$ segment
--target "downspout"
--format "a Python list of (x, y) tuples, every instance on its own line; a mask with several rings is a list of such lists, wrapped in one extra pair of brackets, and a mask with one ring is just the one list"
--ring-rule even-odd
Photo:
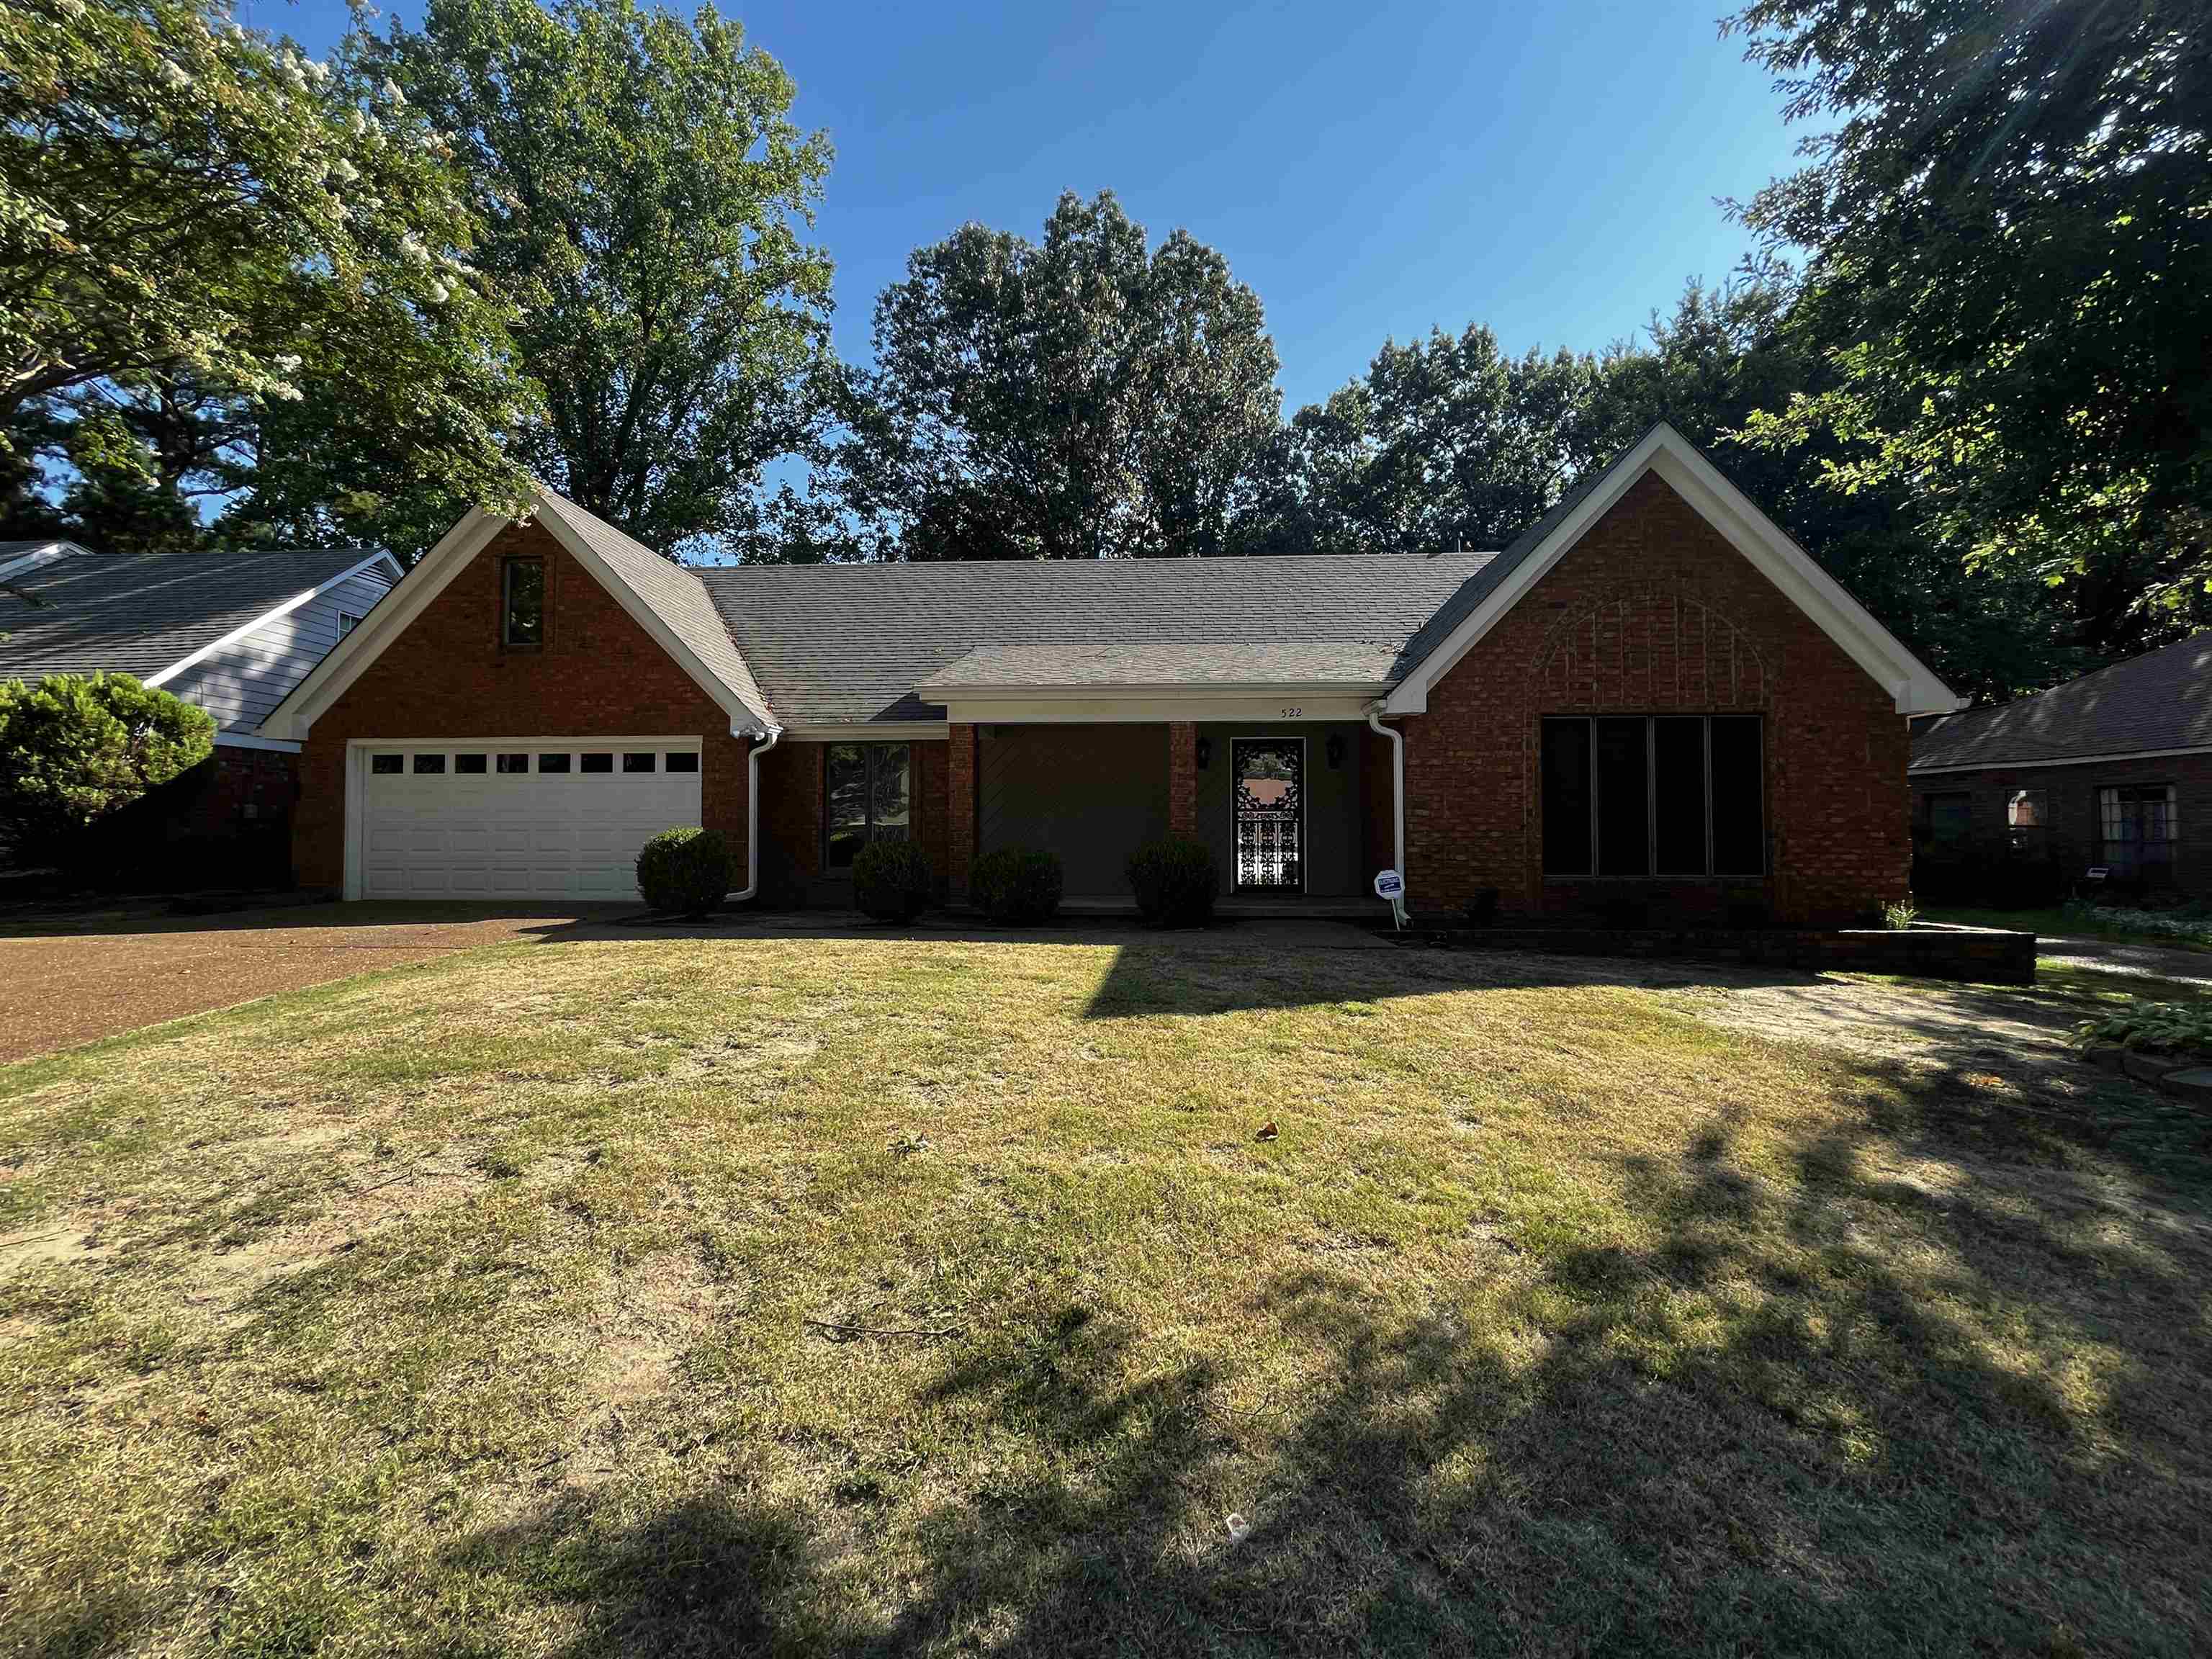
[[(1392, 746), (1393, 802), (1394, 830), (1393, 843), (1394, 866), (1402, 882), (1405, 876), (1405, 787), (1403, 734), (1382, 723), (1380, 701), (1367, 707), (1367, 723), (1370, 729), (1388, 739)], [(1407, 925), (1403, 887), (1391, 900), (1395, 924), (1401, 930)]]
[(763, 739), (748, 750), (748, 767), (747, 884), (743, 890), (725, 894), (725, 904), (744, 903), (754, 898), (759, 889), (759, 764), (762, 757), (778, 744), (784, 728), (772, 724), (764, 729), (732, 729), (732, 735)]

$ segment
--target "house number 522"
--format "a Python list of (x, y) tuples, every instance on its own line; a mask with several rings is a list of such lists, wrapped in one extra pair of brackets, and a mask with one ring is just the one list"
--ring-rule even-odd
[(1302, 708), (1297, 706), (1289, 706), (1279, 708), (1279, 719), (1296, 719), (1302, 716)]

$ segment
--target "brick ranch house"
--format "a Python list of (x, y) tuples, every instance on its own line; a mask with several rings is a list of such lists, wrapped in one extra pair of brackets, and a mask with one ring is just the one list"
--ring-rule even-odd
[(1907, 717), (1960, 706), (1934, 675), (1679, 434), (1661, 425), (1502, 552), (1246, 559), (679, 568), (546, 490), (523, 522), (471, 514), (267, 718), (264, 735), (302, 745), (294, 855), (301, 880), (359, 896), (634, 897), (631, 860), (647, 834), (701, 822), (729, 836), (746, 876), (733, 900), (848, 902), (851, 859), (872, 837), (915, 837), (956, 903), (979, 852), (1030, 844), (1060, 856), (1070, 897), (1126, 896), (1127, 854), (1169, 832), (1211, 846), (1227, 893), (1313, 902), (1367, 897), (1377, 868), (1401, 868), (1414, 911), (1449, 914), (1494, 890), (1501, 915), (1844, 924), (1907, 890)]
[(1924, 854), (1939, 861), (1948, 850), (1973, 863), (1986, 864), (1990, 852), (2046, 856), (2069, 884), (2097, 867), (2112, 889), (2201, 891), (2212, 885), (2212, 852), (2199, 843), (2212, 827), (2212, 635), (2200, 635), (2010, 702), (1917, 724), (1909, 769), (1916, 835)]

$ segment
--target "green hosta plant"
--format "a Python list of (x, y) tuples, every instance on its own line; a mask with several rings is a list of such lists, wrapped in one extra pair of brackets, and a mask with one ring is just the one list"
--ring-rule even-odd
[(2083, 1048), (2115, 1045), (2129, 1049), (2175, 1054), (2212, 1054), (2212, 1003), (2149, 1003), (2136, 1001), (2110, 1014), (2081, 1022), (2075, 1029), (2074, 1041)]

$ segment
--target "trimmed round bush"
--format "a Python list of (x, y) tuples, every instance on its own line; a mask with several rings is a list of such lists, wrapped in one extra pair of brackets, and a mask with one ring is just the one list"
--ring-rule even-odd
[(887, 922), (905, 922), (913, 920), (929, 903), (933, 878), (926, 855), (912, 841), (877, 841), (862, 848), (854, 859), (853, 869), (855, 906), (871, 917)]
[(647, 906), (656, 912), (696, 917), (703, 915), (719, 906), (732, 884), (733, 860), (724, 837), (717, 831), (694, 826), (669, 829), (652, 837), (641, 851), (635, 865), (638, 886)]
[(1141, 918), (1151, 926), (1170, 927), (1202, 926), (1211, 920), (1219, 878), (1210, 850), (1204, 843), (1187, 838), (1170, 837), (1145, 845), (1128, 860), (1127, 872)]
[(1064, 877), (1060, 861), (1048, 852), (1030, 848), (1006, 848), (984, 855), (974, 861), (970, 877), (970, 895), (974, 903), (994, 921), (1016, 926), (1031, 926), (1048, 921), (1054, 915), (1064, 891)]

